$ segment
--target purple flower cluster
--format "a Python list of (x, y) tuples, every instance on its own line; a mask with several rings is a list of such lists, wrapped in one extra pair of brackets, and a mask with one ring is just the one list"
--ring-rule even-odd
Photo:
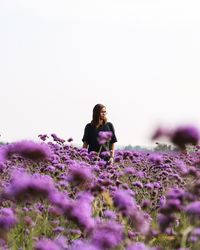
[(196, 127), (189, 125), (187, 126), (182, 126), (178, 127), (171, 131), (165, 129), (159, 128), (156, 130), (152, 137), (153, 140), (158, 139), (163, 136), (164, 136), (168, 137), (171, 142), (175, 145), (179, 147), (181, 150), (185, 150), (187, 145), (191, 144), (192, 145), (197, 145), (199, 141), (200, 135), (199, 131)]
[(87, 184), (85, 183), (91, 184), (91, 183), (94, 178), (94, 177), (90, 168), (86, 165), (82, 165), (75, 163), (70, 166), (70, 170), (69, 174), (68, 179), (69, 182), (76, 185), (81, 184)]
[(16, 225), (17, 221), (17, 219), (12, 209), (8, 208), (1, 208), (0, 211), (0, 231), (8, 232), (6, 231), (8, 231)]
[(58, 143), (58, 144), (62, 144), (61, 145), (65, 143), (65, 140), (61, 138), (60, 138), (54, 133), (51, 134), (51, 135), (54, 141)]
[(44, 176), (39, 174), (31, 176), (24, 172), (22, 171), (16, 170), (12, 172), (12, 177), (11, 181), (4, 191), (4, 196), (9, 199), (17, 201), (23, 201), (41, 198), (48, 198), (51, 193), (54, 192), (55, 188), (53, 180), (48, 176)]
[(99, 223), (95, 228), (91, 237), (91, 242), (101, 250), (107, 249), (111, 249), (119, 245), (124, 238), (123, 226), (115, 222), (107, 222), (105, 223)]
[[(15, 244), (17, 249), (23, 248), (15, 236), (15, 232), (20, 234), (18, 239), (22, 239), (29, 249), (28, 241), (36, 249), (44, 250), (49, 249), (74, 250), (79, 249), (96, 250), (111, 249), (146, 250), (165, 249), (169, 244), (169, 249), (179, 249), (183, 248), (198, 249), (200, 208), (199, 200), (200, 190), (200, 171), (198, 163), (200, 154), (198, 147), (187, 152), (177, 151), (157, 151), (149, 150), (143, 151), (115, 150), (115, 164), (107, 166), (96, 152), (88, 153), (86, 149), (78, 148), (68, 145), (64, 145), (64, 141), (56, 136), (53, 136), (55, 143), (50, 142), (44, 143), (48, 136), (39, 135), (43, 143), (23, 142), (5, 145), (0, 148), (0, 161), (3, 165), (0, 178), (0, 200), (2, 208), (0, 212), (0, 236), (8, 246), (8, 250), (12, 248), (11, 243)], [(102, 142), (108, 142), (113, 136), (102, 134)], [(171, 138), (175, 131), (165, 132), (165, 136)], [(44, 153), (45, 157), (38, 157), (40, 149)], [(185, 140), (184, 145), (190, 144), (189, 140)], [(104, 152), (104, 157), (109, 157), (108, 152)], [(180, 149), (182, 144), (175, 143)], [(162, 131), (157, 131), (158, 138)], [(20, 225), (10, 231), (16, 224)], [(160, 247), (153, 248), (154, 244)]]
[(16, 154), (27, 159), (35, 161), (39, 161), (48, 159), (51, 153), (51, 151), (47, 144), (36, 143), (36, 142), (24, 140), (25, 141), (22, 141), (7, 145), (4, 150), (5, 150), (7, 157)]
[(100, 131), (98, 134), (99, 137), (98, 138), (99, 144), (104, 144), (109, 141), (111, 140), (113, 133), (112, 135), (112, 131)]

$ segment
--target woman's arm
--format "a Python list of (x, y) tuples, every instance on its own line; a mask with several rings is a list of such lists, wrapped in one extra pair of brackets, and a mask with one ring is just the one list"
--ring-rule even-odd
[(111, 144), (110, 157), (114, 158), (114, 143)]

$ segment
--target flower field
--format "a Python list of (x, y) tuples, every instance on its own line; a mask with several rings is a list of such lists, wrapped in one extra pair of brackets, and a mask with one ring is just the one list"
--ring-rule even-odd
[[(178, 149), (164, 152), (148, 151), (136, 151), (116, 150), (114, 163), (109, 165), (94, 152), (88, 153), (86, 149), (72, 146), (70, 138), (67, 143), (53, 134), (53, 142), (49, 141), (46, 135), (40, 135), (41, 143), (29, 141), (23, 141), (4, 145), (0, 147), (0, 201), (1, 205), (0, 212), (0, 249), (71, 250), (101, 250), (105, 249), (150, 250), (192, 249), (196, 250), (200, 249), (200, 150), (198, 144), (198, 134), (192, 128), (175, 130), (172, 134), (167, 134)], [(159, 129), (154, 135), (154, 139), (158, 139), (162, 133)], [(193, 150), (188, 151), (186, 147), (189, 143), (193, 144)]]

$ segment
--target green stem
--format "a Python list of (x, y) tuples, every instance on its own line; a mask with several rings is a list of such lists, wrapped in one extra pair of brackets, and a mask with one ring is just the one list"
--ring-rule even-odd
[(193, 227), (191, 226), (187, 227), (183, 232), (182, 235), (181, 244), (181, 248), (185, 248), (186, 246), (187, 238), (188, 234), (192, 231)]
[(98, 153), (98, 158), (99, 156), (103, 145), (101, 145)]

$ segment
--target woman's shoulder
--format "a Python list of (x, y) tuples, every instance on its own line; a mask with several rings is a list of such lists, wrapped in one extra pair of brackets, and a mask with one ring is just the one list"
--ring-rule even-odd
[(112, 130), (114, 129), (113, 123), (111, 122), (107, 122), (106, 125), (107, 126)]
[(87, 123), (85, 127), (87, 128), (91, 128), (92, 125), (91, 122), (89, 123)]
[(110, 122), (106, 122), (106, 123), (108, 126), (112, 126), (114, 125)]

